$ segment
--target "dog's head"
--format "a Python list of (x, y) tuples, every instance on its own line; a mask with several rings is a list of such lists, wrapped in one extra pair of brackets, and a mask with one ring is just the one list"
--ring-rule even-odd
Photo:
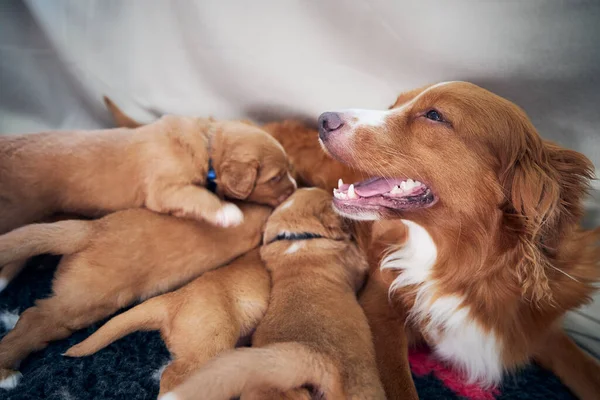
[(335, 193), (334, 205), (342, 213), (356, 219), (380, 219), (397, 216), (410, 219), (424, 210), (446, 209), (456, 213), (470, 214), (472, 210), (489, 205), (495, 209), (502, 205), (538, 223), (556, 219), (562, 210), (573, 212), (573, 206), (584, 193), (585, 185), (591, 174), (591, 163), (583, 155), (543, 141), (523, 111), (512, 103), (477, 86), (466, 82), (449, 82), (410, 91), (399, 96), (394, 105), (387, 111), (350, 110), (324, 113), (319, 120), (319, 135), (323, 148), (336, 159), (370, 175), (372, 179), (352, 184), (342, 183)]
[(217, 177), (218, 189), (223, 195), (232, 198), (270, 205), (274, 207), (278, 205), (291, 195), (296, 188), (296, 183), (290, 174), (291, 166), (283, 147), (272, 137), (261, 129), (247, 122), (231, 121), (212, 122), (213, 136), (211, 141), (213, 161)]
[[(333, 208), (331, 204), (332, 196), (326, 191), (316, 188), (303, 188), (297, 190), (290, 198), (278, 207), (268, 219), (263, 237), (263, 245), (261, 249), (261, 256), (271, 270), (279, 266), (287, 267), (292, 260), (301, 260), (303, 265), (310, 266), (324, 267), (327, 262), (323, 257), (331, 257), (336, 260), (336, 264), (343, 266), (344, 275), (355, 289), (359, 288), (363, 281), (366, 272), (368, 268), (366, 258), (354, 239), (356, 226), (352, 222), (341, 217)], [(330, 273), (338, 274), (339, 270)]]
[(456, 223), (465, 231), (478, 229), (488, 242), (497, 232), (494, 227), (503, 226), (508, 237), (515, 238), (533, 275), (543, 275), (544, 260), (551, 259), (561, 237), (577, 224), (582, 214), (582, 200), (592, 173), (592, 163), (583, 155), (543, 140), (523, 111), (511, 102), (477, 86), (466, 82), (449, 82), (418, 89), (400, 95), (395, 103), (386, 111), (351, 110), (323, 113), (319, 119), (320, 143), (329, 154), (340, 161), (370, 175), (372, 179), (351, 184), (341, 182), (335, 192), (334, 206), (340, 213), (354, 219), (379, 219), (400, 218), (412, 220), (428, 228)]
[(346, 240), (350, 238), (349, 227), (347, 222), (335, 212), (331, 204), (332, 196), (324, 190), (315, 188), (303, 188), (298, 190), (276, 209), (269, 218), (264, 233), (264, 243), (268, 244), (278, 240), (289, 240), (297, 237), (298, 240), (320, 238), (335, 240)]

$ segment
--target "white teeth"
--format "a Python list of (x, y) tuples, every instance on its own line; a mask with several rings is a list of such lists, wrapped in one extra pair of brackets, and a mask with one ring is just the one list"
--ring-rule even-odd
[(340, 199), (345, 199), (347, 198), (346, 194), (336, 189), (334, 189), (333, 193), (335, 198)]
[(397, 184), (390, 192), (391, 194), (395, 194), (402, 193), (403, 191)]
[(419, 181), (415, 181), (415, 186), (417, 187), (422, 185), (423, 184)]
[(402, 181), (400, 185), (400, 187), (402, 190), (406, 190), (406, 187), (407, 185), (405, 181)]
[(357, 198), (357, 196), (354, 189), (354, 185), (352, 184), (351, 184), (348, 189), (348, 198), (353, 199)]
[(342, 179), (340, 178), (338, 181), (338, 188), (339, 190), (342, 186), (344, 184)]
[(407, 190), (411, 190), (416, 187), (415, 183), (412, 179), (408, 179), (406, 182), (405, 188), (403, 189)]

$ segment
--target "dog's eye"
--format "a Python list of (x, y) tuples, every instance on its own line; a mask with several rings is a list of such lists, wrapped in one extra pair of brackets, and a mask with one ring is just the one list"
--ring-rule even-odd
[(442, 116), (438, 111), (434, 110), (429, 110), (425, 115), (427, 119), (433, 120), (434, 121), (443, 122), (444, 120)]
[(281, 173), (280, 175), (275, 176), (272, 178), (271, 178), (269, 182), (274, 183), (276, 183), (280, 181), (282, 177)]

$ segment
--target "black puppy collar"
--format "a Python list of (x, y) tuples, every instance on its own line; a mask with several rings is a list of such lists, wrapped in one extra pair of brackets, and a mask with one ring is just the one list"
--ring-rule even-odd
[(277, 241), (288, 240), (286, 241), (305, 240), (324, 238), (324, 237), (318, 234), (307, 232), (301, 232), (297, 233), (293, 232), (282, 232), (269, 242), (270, 243)]

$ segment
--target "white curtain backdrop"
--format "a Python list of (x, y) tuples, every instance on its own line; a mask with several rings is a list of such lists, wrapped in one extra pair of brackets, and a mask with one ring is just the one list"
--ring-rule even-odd
[[(600, 1), (528, 1), (429, 0), (75, 0), (1, 0), (0, 5), (0, 134), (31, 132), (47, 129), (96, 128), (110, 126), (111, 121), (102, 103), (102, 94), (110, 95), (127, 113), (143, 121), (165, 112), (232, 118), (247, 117), (262, 120), (294, 116), (315, 119), (321, 111), (337, 108), (383, 108), (391, 104), (400, 91), (437, 81), (468, 80), (497, 92), (523, 106), (543, 135), (586, 154), (600, 167)], [(568, 318), (568, 325), (577, 340), (599, 356), (600, 345), (597, 339), (587, 339), (581, 334), (600, 335), (600, 303)], [(585, 224), (600, 225), (600, 195), (589, 201), (590, 212)]]

